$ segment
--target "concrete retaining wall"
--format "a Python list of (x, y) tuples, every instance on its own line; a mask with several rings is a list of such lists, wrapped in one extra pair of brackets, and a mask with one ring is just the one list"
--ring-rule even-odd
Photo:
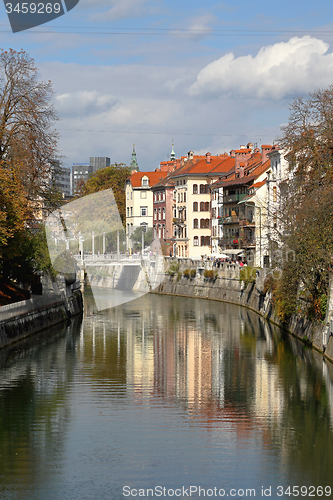
[[(215, 300), (233, 303), (249, 308), (260, 314), (268, 320), (279, 326), (307, 344), (311, 344), (313, 348), (322, 353), (329, 361), (333, 363), (333, 336), (328, 330), (328, 326), (327, 322), (322, 324), (314, 323), (300, 316), (293, 316), (288, 325), (281, 325), (279, 319), (275, 316), (270, 294), (263, 293), (262, 276), (259, 275), (256, 283), (251, 283), (244, 290), (244, 283), (239, 281), (239, 274), (236, 268), (235, 269), (221, 270), (216, 271), (217, 277), (213, 280), (208, 280), (203, 277), (203, 273), (198, 273), (194, 279), (180, 278), (176, 275), (172, 277), (168, 276), (155, 289), (153, 293), (177, 295), (182, 296)], [(333, 284), (330, 286), (331, 291), (330, 295), (332, 298), (329, 302), (333, 309)], [(328, 310), (328, 317), (333, 316), (333, 311)]]
[[(11, 305), (8, 310), (11, 314), (6, 319), (0, 319), (0, 348), (6, 347), (29, 336), (59, 323), (63, 322), (73, 316), (81, 313), (83, 309), (82, 293), (79, 290), (74, 292), (70, 297), (59, 298), (58, 296), (51, 298), (43, 297), (44, 301), (38, 301), (34, 304), (33, 299), (29, 301), (21, 301), (28, 304), (23, 304), (20, 302)], [(0, 318), (1, 318), (1, 308), (0, 309)], [(2, 316), (6, 312), (3, 311)]]

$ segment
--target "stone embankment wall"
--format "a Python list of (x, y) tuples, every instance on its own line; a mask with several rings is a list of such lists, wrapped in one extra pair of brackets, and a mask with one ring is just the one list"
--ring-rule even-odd
[[(296, 315), (292, 317), (288, 325), (281, 325), (279, 319), (275, 316), (270, 293), (264, 293), (265, 270), (256, 271), (255, 282), (248, 284), (246, 288), (239, 278), (239, 266), (235, 265), (224, 264), (219, 268), (213, 268), (213, 261), (203, 262), (197, 262), (183, 259), (179, 264), (179, 269), (173, 276), (167, 275), (160, 285), (154, 289), (154, 293), (175, 295), (198, 298), (202, 298), (234, 303), (252, 309), (270, 321), (276, 324), (304, 342), (310, 344), (333, 363), (333, 324), (333, 280), (330, 289), (329, 305), (326, 320), (321, 324), (311, 322), (305, 318)], [(196, 269), (196, 275), (194, 279), (184, 277), (182, 272), (186, 269)], [(208, 279), (204, 277), (204, 270), (214, 270), (214, 279)], [(169, 266), (176, 260), (169, 260)]]
[(31, 335), (67, 320), (73, 316), (80, 314), (83, 309), (83, 304), (82, 295), (80, 289), (69, 293), (55, 294), (40, 296), (36, 296), (31, 299), (6, 306), (0, 307), (0, 349), (6, 347)]

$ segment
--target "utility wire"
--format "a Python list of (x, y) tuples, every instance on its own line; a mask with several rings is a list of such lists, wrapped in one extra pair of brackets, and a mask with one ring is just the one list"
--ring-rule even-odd
[[(127, 131), (107, 130), (85, 129), (63, 128), (57, 128), (57, 131), (61, 131), (97, 133), (123, 134), (142, 135), (157, 135), (180, 136), (192, 136), (209, 137), (213, 136), (220, 137), (236, 137), (240, 136), (247, 137), (250, 135), (248, 134), (228, 134), (206, 133), (174, 133), (162, 132), (140, 131)], [(271, 135), (264, 135), (260, 134), (260, 137), (271, 137)]]
[[(198, 29), (182, 28), (178, 29), (168, 28), (134, 28), (133, 30), (129, 28), (115, 28), (79, 26), (61, 26), (55, 25), (50, 29), (44, 29), (41, 27), (33, 28), (23, 33), (66, 34), (92, 35), (137, 36), (197, 36), (199, 35), (214, 36), (279, 36), (302, 35), (333, 36), (333, 30), (296, 30), (292, 29), (288, 30), (283, 29), (279, 30), (233, 29)], [(1, 33), (11, 32), (9, 30), (0, 30)], [(7, 27), (8, 25), (0, 23), (0, 27)]]

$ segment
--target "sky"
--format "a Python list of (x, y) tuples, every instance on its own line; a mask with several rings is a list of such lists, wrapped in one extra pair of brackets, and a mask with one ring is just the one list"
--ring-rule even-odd
[(171, 154), (172, 140), (177, 158), (192, 150), (197, 154), (221, 154), (251, 142), (258, 146), (278, 142), (280, 127), (288, 121), (290, 105), (295, 97), (304, 96), (318, 88), (325, 88), (333, 83), (333, 3), (320, 0), (313, 2), (282, 0), (278, 2), (234, 0), (230, 2), (186, 0), (80, 0), (78, 5), (68, 13), (42, 26), (12, 34), (3, 2), (0, 6), (0, 48), (24, 49), (35, 60), (41, 80), (52, 80), (54, 89), (54, 104), (59, 116), (56, 127), (60, 134), (59, 150), (64, 166), (71, 166), (73, 162), (89, 162), (89, 156), (109, 156), (112, 163), (130, 163), (134, 143), (140, 170), (152, 171)]

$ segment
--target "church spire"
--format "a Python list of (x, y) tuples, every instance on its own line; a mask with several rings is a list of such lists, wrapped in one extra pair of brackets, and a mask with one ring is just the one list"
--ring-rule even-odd
[(139, 171), (139, 168), (136, 156), (135, 148), (135, 144), (133, 144), (133, 148), (131, 164), (130, 166), (133, 172), (133, 170)]
[(174, 144), (173, 140), (172, 143), (172, 149), (170, 157), (170, 160), (175, 160)]

